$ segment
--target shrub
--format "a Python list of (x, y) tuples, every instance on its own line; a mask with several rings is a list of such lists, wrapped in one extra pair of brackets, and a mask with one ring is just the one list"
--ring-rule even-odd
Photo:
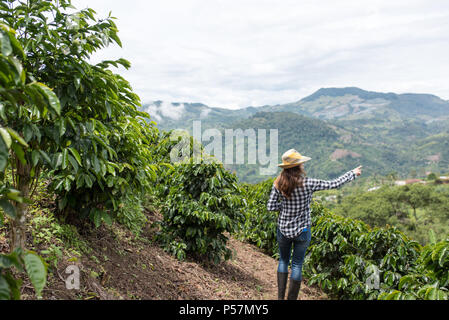
[(137, 196), (125, 198), (123, 202), (119, 206), (119, 208), (116, 212), (116, 220), (121, 224), (125, 226), (130, 230), (136, 235), (139, 235), (148, 220), (145, 215), (143, 211), (142, 201)]
[(161, 242), (166, 250), (176, 255), (179, 259), (183, 259), (187, 254), (203, 258), (218, 264), (222, 259), (226, 260), (231, 257), (231, 251), (226, 246), (228, 238), (224, 233), (235, 233), (240, 221), (243, 217), (242, 210), (243, 202), (240, 194), (241, 192), (236, 176), (225, 170), (221, 164), (200, 162), (195, 164), (191, 161), (188, 163), (175, 165), (172, 169), (168, 169), (161, 178), (162, 182), (158, 191), (160, 197), (164, 199), (161, 209), (163, 220), (159, 222), (160, 230), (157, 237)]
[(419, 258), (417, 261), (417, 267), (415, 271), (400, 278), (397, 289), (386, 292), (380, 295), (378, 299), (393, 300), (412, 300), (416, 299), (433, 300), (448, 300), (449, 296), (449, 238), (444, 241), (438, 242), (433, 242), (423, 247)]
[[(312, 203), (312, 239), (305, 262), (304, 275), (309, 278), (310, 283), (317, 283), (333, 296), (343, 299), (377, 299), (379, 294), (397, 288), (400, 278), (416, 269), (416, 261), (419, 255), (420, 245), (415, 241), (410, 240), (395, 227), (379, 228), (372, 229), (363, 222), (339, 216), (331, 212), (318, 203)], [(378, 283), (372, 283), (373, 277), (377, 277)]]
[(248, 205), (244, 212), (245, 218), (242, 224), (239, 235), (240, 239), (245, 240), (253, 244), (262, 249), (269, 254), (278, 257), (278, 249), (276, 235), (277, 218), (278, 214), (267, 210), (266, 206), (273, 183), (273, 179), (269, 179), (265, 181), (254, 185), (246, 184), (242, 186), (243, 193), (242, 194)]

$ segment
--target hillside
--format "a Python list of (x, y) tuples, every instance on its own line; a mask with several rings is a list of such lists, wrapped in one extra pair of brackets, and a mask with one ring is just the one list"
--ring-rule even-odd
[[(384, 175), (395, 172), (405, 177), (413, 171), (447, 171), (449, 167), (449, 102), (429, 94), (402, 94), (373, 92), (351, 87), (349, 88), (323, 88), (297, 102), (272, 106), (250, 107), (237, 110), (229, 110), (209, 107), (202, 104), (174, 103), (157, 102), (143, 105), (142, 109), (148, 112), (153, 120), (158, 121), (158, 127), (164, 130), (179, 128), (186, 129), (192, 133), (192, 120), (201, 120), (202, 129), (213, 128), (221, 129), (230, 128), (253, 128), (278, 129), (280, 136), (279, 154), (290, 148), (296, 148), (302, 152), (311, 154), (314, 159), (322, 162), (319, 170), (310, 162), (310, 173), (317, 174), (324, 178), (333, 177), (351, 166), (361, 163), (365, 166), (367, 175), (375, 173)], [(254, 165), (229, 166), (237, 172), (240, 179), (249, 182), (262, 181)]]
[[(364, 156), (359, 156), (360, 151), (365, 155), (369, 153), (379, 153), (379, 151), (367, 151), (375, 149), (374, 147), (366, 147), (362, 151), (359, 145), (363, 145), (363, 140), (359, 138), (352, 132), (340, 127), (333, 126), (326, 122), (318, 119), (313, 119), (297, 114), (289, 112), (259, 112), (247, 119), (238, 121), (232, 124), (233, 129), (240, 128), (267, 129), (278, 128), (279, 149), (278, 160), (278, 164), (281, 160), (282, 150), (287, 150), (293, 147), (314, 160), (307, 163), (306, 170), (309, 175), (318, 175), (323, 178), (328, 178), (340, 174), (345, 170), (349, 170), (356, 166), (360, 161), (378, 167), (372, 160)], [(233, 169), (242, 181), (254, 182), (266, 179), (267, 177), (258, 175), (257, 165), (244, 164), (228, 166)], [(339, 150), (351, 150), (346, 153), (344, 153), (338, 158), (332, 158), (332, 155)]]
[(449, 113), (449, 103), (434, 95), (426, 94), (416, 94), (410, 93), (404, 94), (386, 93), (367, 91), (354, 87), (349, 87), (345, 88), (322, 88), (311, 95), (302, 99), (297, 102), (278, 106), (277, 109), (286, 109), (290, 110), (296, 108), (298, 112), (306, 114), (314, 117), (326, 119), (339, 119), (350, 120), (365, 119), (381, 117), (385, 120), (406, 120), (412, 119), (426, 121), (431, 121), (448, 119)]
[(220, 127), (237, 119), (246, 118), (258, 112), (293, 112), (315, 118), (341, 120), (372, 120), (393, 121), (414, 120), (429, 123), (449, 120), (449, 102), (434, 95), (409, 93), (405, 94), (385, 93), (368, 91), (353, 87), (344, 88), (321, 88), (314, 93), (295, 102), (270, 106), (250, 107), (235, 110), (211, 107), (200, 103), (176, 103), (157, 101), (143, 104), (142, 110), (149, 113), (162, 129), (186, 128), (186, 121), (201, 119), (208, 123), (213, 123)]
[[(233, 239), (228, 243), (234, 254), (232, 259), (219, 265), (215, 265), (193, 260), (180, 261), (166, 252), (151, 240), (154, 234), (154, 230), (149, 223), (138, 237), (117, 222), (110, 226), (103, 225), (98, 229), (94, 229), (86, 223), (78, 228), (80, 233), (76, 232), (73, 226), (59, 222), (49, 211), (34, 210), (31, 218), (31, 223), (27, 232), (30, 240), (32, 235), (37, 236), (37, 241), (27, 243), (27, 247), (40, 253), (50, 263), (47, 284), (43, 292), (43, 299), (54, 300), (128, 300), (132, 299), (169, 300), (229, 300), (273, 300), (277, 299), (276, 273), (277, 261), (264, 253), (253, 245)], [(64, 272), (69, 265), (76, 265), (80, 271), (80, 290), (66, 288), (66, 280), (69, 275)], [(299, 298), (304, 300), (313, 299), (327, 299), (326, 295), (315, 286), (304, 285)], [(35, 299), (34, 289), (26, 278), (22, 291), (22, 299)], [(3, 227), (0, 231), (0, 252), (8, 252), (9, 247), (5, 235), (8, 230)], [(159, 214), (146, 210), (149, 221), (155, 221), (161, 218)]]
[[(437, 163), (447, 163), (444, 157), (426, 159), (426, 157), (419, 157), (419, 153), (424, 154), (428, 157), (440, 150), (440, 156), (447, 153), (441, 148), (447, 143), (433, 144), (437, 137), (426, 137), (431, 141), (422, 145), (421, 140), (413, 141), (414, 148), (396, 143), (377, 142), (371, 141), (371, 137), (366, 137), (357, 131), (319, 119), (315, 119), (289, 112), (259, 112), (247, 119), (238, 121), (232, 124), (233, 129), (239, 128), (265, 129), (278, 128), (279, 140), (278, 151), (278, 159), (280, 163), (283, 150), (294, 148), (313, 159), (305, 165), (308, 176), (314, 176), (324, 179), (331, 179), (362, 164), (365, 168), (364, 175), (369, 176), (375, 174), (387, 174), (394, 170), (406, 176), (412, 168), (425, 168), (431, 161), (433, 166)], [(244, 165), (227, 165), (231, 170), (235, 171), (242, 181), (253, 182), (264, 180), (268, 177), (258, 175), (258, 165), (242, 164)]]

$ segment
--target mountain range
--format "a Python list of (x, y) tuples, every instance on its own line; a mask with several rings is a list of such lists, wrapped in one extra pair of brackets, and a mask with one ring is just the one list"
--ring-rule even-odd
[[(359, 164), (364, 165), (367, 175), (378, 174), (385, 175), (393, 172), (401, 176), (423, 175), (425, 171), (449, 172), (449, 102), (431, 94), (399, 94), (367, 91), (354, 87), (344, 88), (323, 88), (298, 101), (285, 104), (250, 107), (234, 110), (212, 107), (199, 103), (177, 103), (156, 101), (142, 105), (142, 111), (146, 111), (161, 130), (185, 129), (191, 133), (193, 120), (201, 120), (202, 129), (215, 128), (223, 130), (229, 128), (279, 129), (279, 157), (286, 149), (293, 148), (315, 159), (308, 166), (308, 173), (324, 178), (331, 178)], [(235, 171), (241, 180), (251, 182), (256, 182), (267, 177), (257, 175), (256, 165), (234, 165), (229, 168)]]

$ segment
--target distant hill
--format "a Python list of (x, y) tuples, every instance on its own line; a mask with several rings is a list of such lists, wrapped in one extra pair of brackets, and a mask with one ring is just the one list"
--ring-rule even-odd
[(354, 87), (349, 87), (345, 88), (323, 88), (308, 96), (296, 102), (271, 107), (263, 111), (290, 111), (303, 114), (312, 117), (323, 119), (353, 120), (382, 118), (382, 119), (391, 121), (408, 120), (412, 119), (429, 122), (449, 119), (449, 102), (442, 99), (434, 95), (426, 94), (417, 94), (409, 93), (405, 94), (385, 93), (367, 91)]
[(215, 108), (199, 103), (174, 103), (160, 101), (144, 104), (141, 109), (150, 114), (152, 120), (156, 121), (159, 128), (165, 130), (178, 129), (187, 129), (192, 127), (192, 120), (203, 120), (203, 128), (215, 127), (222, 128), (234, 121), (239, 119), (246, 118), (259, 111), (258, 108), (253, 107), (236, 110), (232, 110), (221, 108)]
[[(399, 151), (396, 145), (380, 145), (369, 143), (369, 141), (355, 132), (319, 119), (314, 119), (289, 112), (260, 112), (248, 118), (233, 123), (232, 128), (241, 128), (266, 129), (277, 128), (279, 135), (279, 162), (281, 162), (281, 156), (283, 152), (291, 148), (295, 148), (303, 154), (312, 158), (306, 165), (307, 175), (322, 178), (333, 178), (360, 165), (364, 166), (366, 175), (377, 174), (382, 172), (386, 174), (394, 170), (404, 173), (408, 173), (409, 167), (424, 165), (425, 159), (421, 162), (411, 158), (410, 153)], [(228, 168), (235, 171), (241, 180), (255, 182), (268, 178), (259, 174), (258, 165), (230, 165)]]
[[(251, 107), (234, 110), (210, 107), (200, 103), (174, 103), (158, 101), (142, 105), (142, 109), (150, 114), (152, 120), (156, 121), (160, 129), (165, 130), (180, 128), (192, 132), (192, 120), (201, 120), (202, 129), (213, 128), (221, 129), (230, 128), (253, 128), (278, 129), (280, 134), (279, 153), (293, 147), (309, 155), (317, 161), (309, 163), (309, 172), (324, 178), (334, 176), (340, 172), (360, 163), (364, 165), (367, 174), (387, 174), (394, 171), (406, 177), (410, 172), (441, 171), (449, 171), (449, 102), (434, 95), (409, 93), (405, 94), (386, 93), (367, 91), (354, 87), (345, 88), (323, 88), (296, 102), (271, 106)], [(242, 180), (253, 182), (261, 180), (253, 166), (232, 166)]]
[(144, 104), (142, 108), (153, 116), (155, 121), (159, 123), (161, 127), (171, 127), (181, 125), (187, 120), (198, 119), (203, 119), (215, 124), (226, 124), (237, 119), (246, 118), (260, 111), (273, 112), (292, 112), (320, 119), (351, 120), (372, 119), (379, 118), (390, 121), (417, 120), (429, 122), (449, 120), (449, 102), (431, 94), (419, 94), (409, 93), (405, 94), (385, 93), (367, 91), (354, 87), (345, 88), (323, 88), (308, 96), (296, 102), (272, 106), (251, 107), (235, 110), (210, 107), (200, 103), (169, 103), (160, 101)]

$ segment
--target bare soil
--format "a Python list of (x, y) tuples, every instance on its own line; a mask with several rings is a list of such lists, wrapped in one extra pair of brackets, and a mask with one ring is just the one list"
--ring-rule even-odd
[[(43, 299), (57, 300), (88, 299), (113, 300), (130, 299), (173, 300), (226, 300), (230, 299), (247, 300), (264, 299), (268, 300), (277, 299), (277, 288), (276, 277), (277, 261), (254, 246), (231, 238), (228, 243), (234, 254), (232, 259), (217, 265), (204, 263), (192, 260), (180, 261), (167, 253), (151, 240), (155, 231), (149, 225), (138, 239), (122, 226), (115, 223), (111, 226), (103, 226), (98, 229), (82, 232), (81, 235), (89, 245), (91, 250), (77, 259), (64, 257), (58, 261), (57, 268), (50, 268), (47, 285), (43, 294)], [(309, 300), (314, 299), (327, 299), (326, 295), (318, 288), (311, 286), (304, 280), (299, 299)], [(65, 273), (68, 265), (77, 265), (80, 271), (80, 288), (68, 290), (66, 286), (66, 280), (69, 275)], [(22, 299), (35, 299), (34, 290), (25, 277), (22, 292)], [(148, 213), (151, 221), (159, 218), (153, 213)]]

